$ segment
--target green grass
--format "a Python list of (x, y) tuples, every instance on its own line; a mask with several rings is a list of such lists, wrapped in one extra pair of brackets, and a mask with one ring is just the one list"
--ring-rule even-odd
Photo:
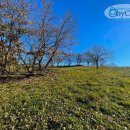
[(56, 72), (51, 75), (50, 74), (45, 77), (33, 77), (19, 81), (16, 81), (8, 83), (0, 84), (0, 129), (11, 130), (11, 129), (18, 130), (56, 130), (126, 130), (130, 130), (130, 68), (100, 68), (98, 71), (94, 68), (80, 67), (76, 67), (74, 68), (60, 68), (53, 70)]

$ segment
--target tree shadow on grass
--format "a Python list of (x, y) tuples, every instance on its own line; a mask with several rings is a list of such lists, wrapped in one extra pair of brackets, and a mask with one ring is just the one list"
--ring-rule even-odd
[(0, 84), (9, 83), (9, 82), (18, 81), (26, 79), (33, 77), (38, 77), (43, 76), (41, 77), (49, 75), (53, 75), (53, 71), (49, 70), (44, 70), (46, 71), (43, 70), (42, 72), (38, 73), (33, 73), (19, 74), (15, 75), (17, 74), (5, 75), (1, 75), (0, 78)]

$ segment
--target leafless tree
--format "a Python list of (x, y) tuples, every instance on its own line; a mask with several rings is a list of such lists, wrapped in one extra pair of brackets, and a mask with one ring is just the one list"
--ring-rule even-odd
[(54, 56), (56, 52), (60, 49), (66, 48), (72, 44), (73, 36), (73, 30), (74, 30), (73, 26), (74, 28), (73, 23), (72, 16), (70, 15), (65, 15), (64, 19), (60, 21), (62, 22), (58, 23), (60, 24), (56, 26), (52, 32), (53, 35), (51, 40), (52, 44), (51, 48), (49, 49), (50, 53), (50, 57), (45, 65), (44, 69), (45, 68), (46, 69), (50, 63)]
[(100, 64), (104, 63), (111, 58), (112, 54), (112, 52), (108, 49), (107, 49), (100, 45), (95, 45), (95, 46), (89, 49), (86, 53), (86, 54), (92, 63), (95, 64), (97, 69), (98, 69), (99, 65), (102, 65)]
[(67, 52), (65, 53), (64, 54), (64, 61), (67, 65), (68, 66), (70, 67), (72, 64), (73, 62), (74, 64), (75, 57), (73, 56), (75, 56), (73, 52)]
[(86, 65), (89, 66), (90, 66), (91, 60), (89, 56), (88, 57), (88, 52), (85, 52), (81, 55), (83, 55), (83, 62), (88, 64)]
[(80, 66), (84, 59), (84, 55), (79, 53), (77, 54), (75, 54), (75, 61), (78, 67), (79, 66)]
[[(51, 1), (43, 0), (41, 2), (42, 7), (40, 7), (39, 12), (40, 14), (38, 18), (39, 20), (37, 21), (37, 27), (35, 27), (35, 24), (36, 22), (34, 22), (34, 28), (36, 28), (37, 42), (37, 47), (36, 51), (37, 55), (38, 65), (39, 70), (41, 70), (42, 66), (43, 63), (44, 65), (44, 69), (45, 69), (49, 66), (51, 62), (54, 58), (52, 57), (55, 57), (57, 52), (61, 52), (60, 51), (65, 49), (72, 44), (73, 40), (74, 27), (73, 20), (71, 15), (67, 13), (68, 14), (65, 14), (64, 18), (58, 19), (55, 16), (55, 15), (52, 10), (53, 10), (52, 2)], [(47, 60), (44, 60), (45, 58)], [(47, 55), (47, 59), (46, 57)], [(44, 61), (44, 64), (43, 62)]]

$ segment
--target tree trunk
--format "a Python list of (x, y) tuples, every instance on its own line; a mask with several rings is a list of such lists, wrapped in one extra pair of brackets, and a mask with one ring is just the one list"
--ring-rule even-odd
[(42, 60), (41, 58), (38, 63), (38, 70), (41, 70), (42, 68), (41, 64)]
[(59, 63), (57, 63), (57, 67), (59, 67)]
[(48, 66), (52, 60), (53, 56), (51, 56), (49, 60), (47, 62), (44, 68), (45, 69), (47, 69)]
[(41, 66), (43, 58), (45, 53), (44, 52), (38, 61), (38, 68), (39, 66), (38, 70), (41, 70), (42, 68), (42, 64)]
[(87, 62), (87, 63), (88, 68), (90, 63), (88, 62)]
[(70, 68), (71, 64), (71, 63), (69, 63), (68, 65)]
[[(49, 60), (47, 62), (44, 68), (45, 69), (47, 69), (48, 66), (52, 60), (56, 52), (57, 51), (54, 51), (51, 56)], [(56, 49), (57, 49), (57, 48), (56, 47)]]
[(96, 64), (96, 69), (98, 69), (99, 68), (98, 61)]
[(35, 67), (36, 63), (35, 65), (37, 57), (34, 56), (32, 67), (31, 73), (34, 73)]

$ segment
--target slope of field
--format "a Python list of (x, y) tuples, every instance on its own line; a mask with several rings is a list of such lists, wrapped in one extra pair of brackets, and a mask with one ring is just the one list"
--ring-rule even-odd
[(13, 82), (0, 84), (0, 129), (27, 130), (84, 130), (130, 130), (130, 68), (100, 68), (98, 71), (94, 68), (80, 67), (74, 68), (59, 68), (54, 70), (53, 74), (49, 74), (44, 77), (31, 77), (31, 78)]

